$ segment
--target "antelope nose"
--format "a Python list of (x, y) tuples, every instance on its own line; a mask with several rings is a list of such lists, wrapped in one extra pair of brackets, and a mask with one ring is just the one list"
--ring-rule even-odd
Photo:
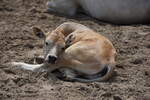
[(55, 63), (57, 59), (57, 57), (55, 56), (49, 55), (48, 58), (48, 63), (55, 64)]

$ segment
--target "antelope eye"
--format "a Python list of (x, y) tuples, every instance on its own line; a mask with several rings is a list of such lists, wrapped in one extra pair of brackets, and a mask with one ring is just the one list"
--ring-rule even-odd
[(65, 47), (60, 48), (63, 50), (65, 50)]

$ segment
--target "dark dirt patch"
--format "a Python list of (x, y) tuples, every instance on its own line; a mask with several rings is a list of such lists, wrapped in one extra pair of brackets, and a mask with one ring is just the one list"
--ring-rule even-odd
[[(28, 100), (65, 100), (65, 99), (72, 100), (145, 100), (149, 100), (150, 90), (150, 29), (150, 25), (135, 25), (121, 26), (113, 25), (102, 23), (85, 16), (82, 16), (82, 18), (72, 19), (67, 18), (45, 13), (45, 5), (47, 0), (0, 0), (0, 100), (13, 100)], [(48, 78), (46, 73), (35, 73), (11, 67), (4, 64), (11, 61), (21, 61), (30, 62), (33, 57), (32, 55), (28, 54), (31, 51), (37, 53), (37, 51), (42, 49), (42, 42), (32, 35), (30, 28), (32, 26), (38, 26), (44, 29), (45, 31), (52, 30), (65, 21), (72, 21), (80, 23), (85, 25), (102, 34), (110, 39), (114, 44), (118, 54), (117, 57), (117, 62), (116, 69), (117, 75), (112, 81), (106, 82), (83, 83), (73, 82), (65, 82), (58, 80), (52, 80)]]

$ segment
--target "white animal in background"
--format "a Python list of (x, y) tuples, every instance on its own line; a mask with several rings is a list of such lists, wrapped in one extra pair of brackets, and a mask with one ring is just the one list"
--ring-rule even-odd
[(145, 23), (150, 23), (150, 0), (51, 0), (47, 2), (48, 10), (50, 12), (54, 12), (62, 14), (69, 16), (74, 16), (77, 12), (79, 10), (83, 9), (84, 12), (93, 17), (102, 21), (110, 22), (116, 24), (128, 24)]

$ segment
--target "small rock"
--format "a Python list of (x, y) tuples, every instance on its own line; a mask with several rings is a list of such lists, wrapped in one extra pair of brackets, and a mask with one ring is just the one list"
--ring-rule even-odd
[(145, 74), (144, 72), (145, 75), (150, 77), (150, 69), (145, 69)]
[(131, 63), (136, 64), (142, 64), (143, 62), (141, 58), (138, 58), (132, 61), (131, 62)]
[(47, 19), (47, 16), (45, 15), (40, 15), (39, 18), (42, 19)]
[(117, 96), (113, 96), (113, 99), (116, 100), (122, 100), (121, 97)]
[(117, 64), (116, 67), (119, 68), (124, 69), (124, 66), (120, 64)]
[(29, 9), (29, 12), (35, 13), (39, 13), (43, 12), (39, 9), (35, 7), (31, 7), (33, 8)]
[(35, 62), (39, 64), (45, 63), (44, 62), (44, 57), (43, 56), (41, 57), (40, 55), (39, 57), (35, 57)]
[(38, 12), (36, 8), (37, 7), (33, 7), (28, 11), (34, 13)]
[(27, 45), (23, 45), (26, 47), (32, 49), (34, 48), (34, 45), (30, 44), (25, 44)]
[(105, 93), (101, 95), (104, 97), (111, 97), (112, 95), (112, 93), (108, 92)]

